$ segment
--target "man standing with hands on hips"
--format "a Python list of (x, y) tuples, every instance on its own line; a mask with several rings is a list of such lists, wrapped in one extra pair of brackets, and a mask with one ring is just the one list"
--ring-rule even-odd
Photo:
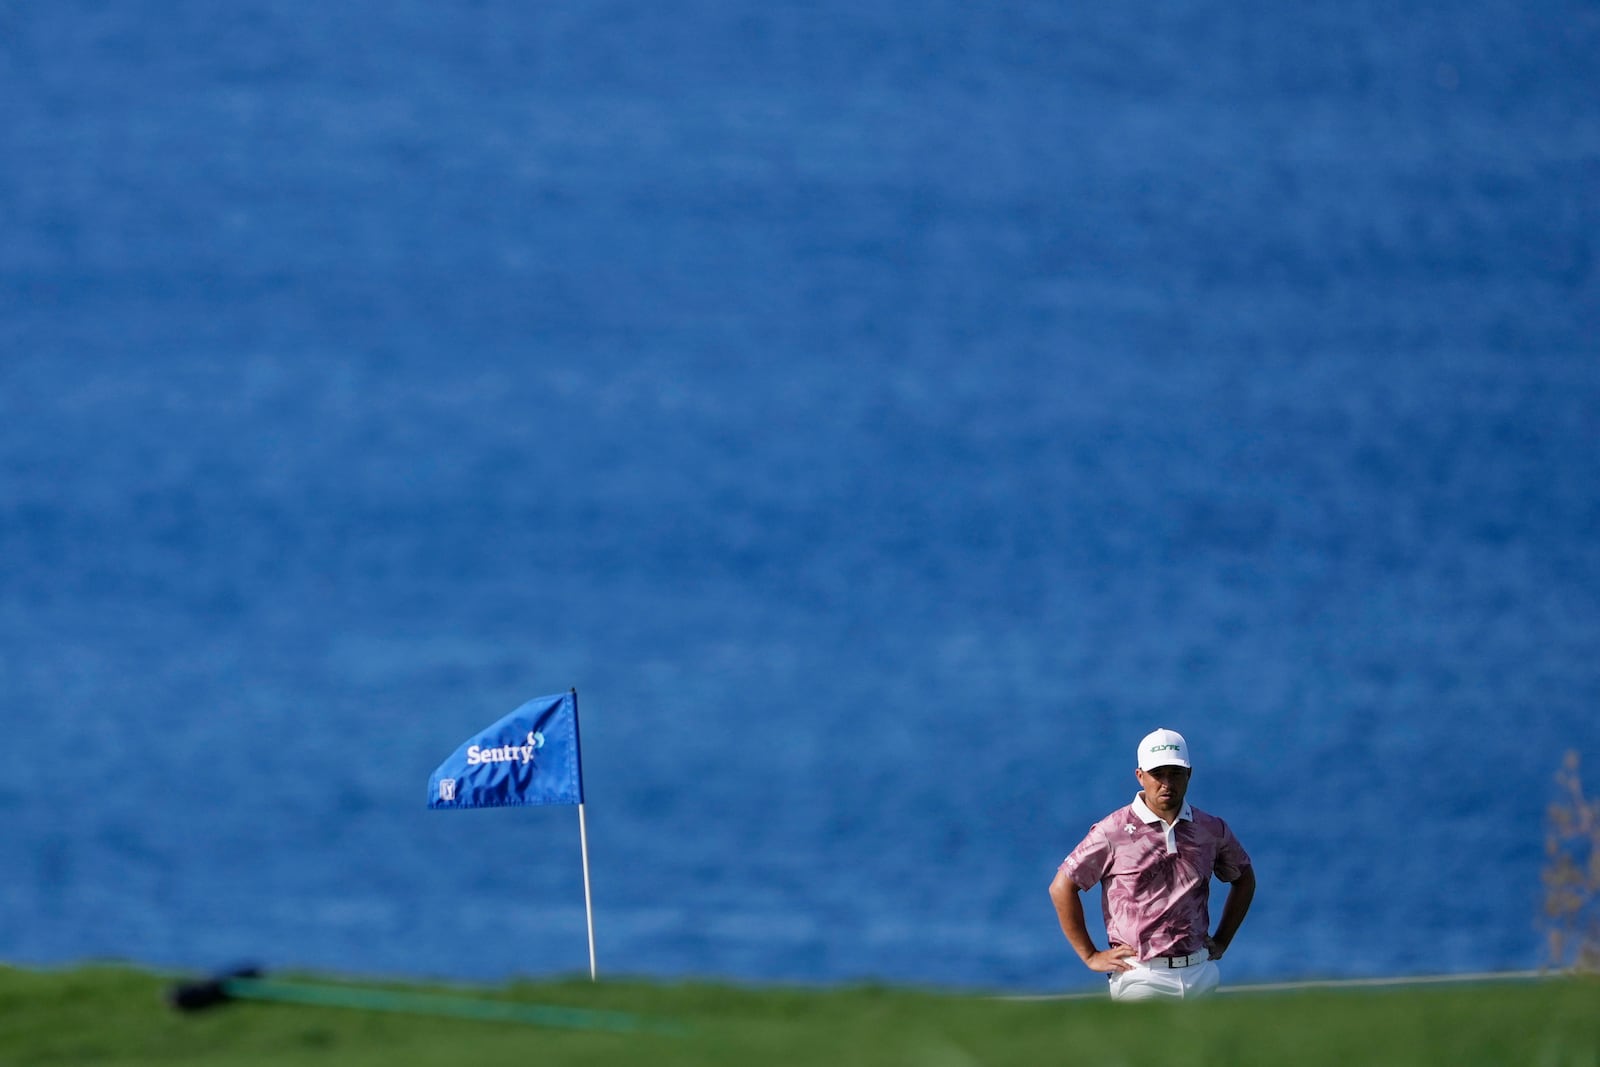
[[(1196, 997), (1214, 991), (1221, 980), (1216, 963), (1227, 949), (1249, 909), (1256, 888), (1251, 859), (1222, 819), (1191, 807), (1185, 799), (1192, 769), (1186, 740), (1173, 730), (1157, 729), (1139, 743), (1136, 776), (1142, 790), (1131, 803), (1096, 823), (1061, 865), (1049, 889), (1064, 935), (1089, 969), (1108, 974), (1113, 1000)], [(1110, 946), (1098, 950), (1086, 928), (1080, 893), (1099, 883), (1102, 888), (1102, 907)], [(1215, 934), (1209, 928), (1210, 878), (1214, 875), (1230, 887)]]

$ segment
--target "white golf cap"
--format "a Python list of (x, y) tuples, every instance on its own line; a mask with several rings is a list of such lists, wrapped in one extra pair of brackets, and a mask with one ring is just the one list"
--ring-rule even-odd
[(1188, 746), (1183, 736), (1175, 731), (1162, 728), (1150, 733), (1140, 741), (1138, 748), (1138, 766), (1140, 770), (1147, 771), (1163, 766), (1191, 767)]

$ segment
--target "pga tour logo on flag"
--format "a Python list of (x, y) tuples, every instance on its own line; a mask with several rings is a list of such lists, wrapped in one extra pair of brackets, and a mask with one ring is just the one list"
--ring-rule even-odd
[(433, 772), (429, 784), (428, 808), (441, 809), (584, 803), (575, 692), (532, 699), (463, 744)]

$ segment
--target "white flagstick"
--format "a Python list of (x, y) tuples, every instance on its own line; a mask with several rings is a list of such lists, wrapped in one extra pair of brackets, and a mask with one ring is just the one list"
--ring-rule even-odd
[(593, 914), (590, 883), (590, 877), (584, 804), (577, 804), (578, 811), (584, 880), (584, 887), (586, 910), (591, 981), (597, 981)]

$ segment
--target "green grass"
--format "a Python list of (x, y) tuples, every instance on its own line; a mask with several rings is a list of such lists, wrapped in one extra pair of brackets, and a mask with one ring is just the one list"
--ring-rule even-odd
[[(115, 966), (46, 971), (0, 968), (0, 1065), (276, 1067), (394, 1067), (511, 1063), (537, 1065), (755, 1065), (808, 1064), (1029, 1065), (1307, 1065), (1424, 1064), (1600, 1067), (1600, 980), (1567, 978), (1503, 984), (1380, 990), (1242, 993), (1189, 1004), (1115, 1005), (1097, 999), (1038, 1002), (869, 987), (816, 990), (581, 980), (515, 984), (489, 989), (362, 985), (394, 992), (509, 1001), (582, 1011), (553, 1019), (591, 1020), (584, 1012), (604, 1011), (683, 1026), (683, 1034), (625, 1033), (251, 1000), (184, 1016), (165, 1005), (168, 978)], [(301, 978), (303, 982), (338, 986), (328, 978)]]

